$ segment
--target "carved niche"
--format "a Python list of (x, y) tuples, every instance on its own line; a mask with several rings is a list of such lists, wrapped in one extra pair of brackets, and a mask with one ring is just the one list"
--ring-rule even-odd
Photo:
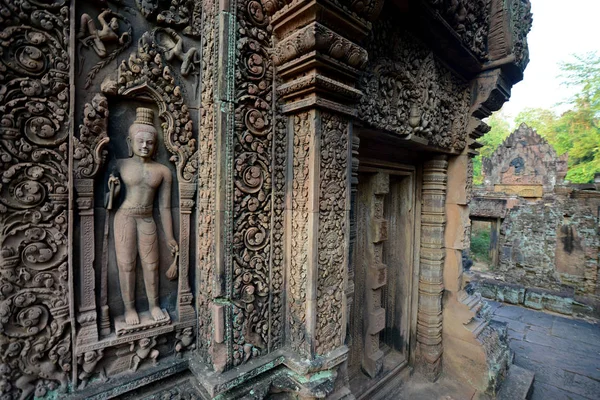
[[(80, 390), (88, 390), (88, 382), (111, 379), (120, 374), (158, 365), (159, 358), (167, 356), (179, 357), (186, 351), (195, 349), (195, 333), (196, 319), (189, 269), (195, 243), (190, 236), (193, 231), (191, 224), (196, 201), (198, 158), (191, 114), (184, 98), (184, 88), (178, 83), (177, 76), (188, 77), (187, 86), (197, 85), (190, 80), (199, 75), (200, 63), (198, 50), (192, 46), (184, 46), (179, 34), (171, 28), (155, 28), (143, 34), (132, 32), (139, 37), (136, 51), (119, 60), (114, 77), (103, 70), (102, 93), (96, 93), (83, 107), (83, 116), (79, 133), (73, 136), (74, 182), (76, 193), (78, 228), (74, 231), (78, 236), (77, 289), (77, 322), (76, 353), (78, 364), (74, 366), (74, 374)], [(109, 152), (124, 146), (129, 124), (110, 121), (109, 108), (122, 116), (127, 116), (137, 107), (135, 103), (149, 108), (158, 116), (159, 124), (153, 124), (151, 111), (147, 122), (158, 128), (159, 147), (166, 149), (165, 162), (171, 161), (174, 165), (173, 184), (177, 201), (172, 205), (173, 223), (178, 249), (173, 262), (177, 270), (173, 287), (171, 299), (167, 301), (163, 292), (159, 292), (161, 308), (164, 303), (175, 304), (162, 310), (169, 317), (154, 323), (145, 323), (142, 315), (140, 324), (118, 325), (118, 311), (110, 309), (118, 290), (114, 284), (117, 278), (109, 271), (116, 271), (114, 256), (112, 213), (101, 211), (104, 204), (93, 204), (105, 196), (108, 158), (120, 157)], [(160, 249), (161, 259), (159, 269), (161, 285), (165, 279), (163, 267), (165, 257)], [(118, 142), (108, 150), (111, 138)], [(144, 290), (137, 297), (145, 299)], [(138, 312), (146, 310), (143, 306), (138, 308)], [(104, 220), (104, 228), (97, 223)], [(97, 84), (94, 76), (91, 82)]]
[(70, 36), (69, 3), (65, 1), (43, 2), (5, 2), (1, 5), (0, 58), (0, 266), (0, 387), (2, 399), (25, 398), (31, 395), (42, 396), (54, 389), (67, 390), (72, 365), (70, 312), (69, 307), (71, 278), (68, 267), (69, 175), (70, 150), (68, 140), (71, 122), (69, 80), (71, 62), (67, 48)]
[(412, 135), (424, 139), (431, 146), (453, 151), (460, 151), (466, 146), (466, 126), (469, 119), (469, 110), (471, 97), (470, 86), (457, 77), (439, 61), (435, 57), (431, 52), (414, 37), (388, 19), (377, 20), (366, 44), (369, 55), (369, 62), (364, 73), (360, 77), (358, 86), (364, 93), (358, 108), (358, 115), (362, 122), (368, 126), (401, 135)]

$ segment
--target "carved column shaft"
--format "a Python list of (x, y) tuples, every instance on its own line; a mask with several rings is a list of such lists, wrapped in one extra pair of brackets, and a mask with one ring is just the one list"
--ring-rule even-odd
[(419, 298), (417, 322), (417, 337), (418, 347), (417, 351), (418, 367), (426, 376), (433, 380), (437, 379), (441, 371), (442, 339), (442, 307), (443, 279), (443, 270), (445, 251), (444, 247), (445, 211), (445, 201), (448, 163), (447, 156), (443, 155), (434, 158), (424, 163), (423, 174), (421, 224), (421, 234), (419, 292)]

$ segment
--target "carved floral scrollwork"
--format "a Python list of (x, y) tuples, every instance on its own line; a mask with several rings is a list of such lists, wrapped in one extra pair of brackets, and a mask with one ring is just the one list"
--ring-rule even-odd
[(136, 4), (140, 12), (148, 19), (154, 21), (160, 25), (164, 25), (179, 29), (183, 29), (183, 33), (189, 36), (196, 37), (200, 36), (201, 27), (202, 1), (178, 0), (163, 1), (157, 0), (136, 0)]
[(0, 7), (0, 177), (0, 389), (2, 398), (26, 398), (33, 394), (40, 397), (59, 386), (64, 391), (68, 386), (68, 373), (71, 369), (71, 330), (69, 326), (67, 248), (68, 163), (69, 101), (69, 77), (70, 61), (67, 49), (69, 41), (69, 10), (67, 1), (43, 2), (3, 2)]
[(533, 20), (531, 10), (531, 5), (529, 0), (511, 0), (510, 5), (511, 14), (510, 16), (513, 33), (514, 42), (513, 52), (515, 56), (517, 64), (524, 70), (529, 61), (529, 52), (526, 38), (531, 28)]
[(234, 305), (233, 334), (233, 364), (238, 365), (253, 357), (267, 352), (269, 344), (270, 309), (269, 305), (271, 256), (271, 236), (273, 184), (272, 149), (273, 144), (272, 91), (273, 68), (269, 54), (269, 41), (268, 20), (262, 6), (257, 0), (238, 2), (239, 37), (237, 44), (237, 58), (238, 66), (236, 74), (237, 100), (238, 105), (235, 111), (235, 133), (233, 147), (234, 156), (233, 175), (233, 210), (232, 301)]
[(309, 158), (312, 144), (310, 132), (312, 128), (309, 121), (311, 114), (304, 112), (294, 115), (293, 177), (292, 188), (292, 209), (291, 264), (289, 279), (289, 304), (290, 312), (289, 325), (292, 347), (302, 354), (310, 354), (306, 344), (306, 319), (305, 304), (306, 300), (309, 240), (308, 233), (308, 198), (310, 182), (309, 174), (310, 170)]
[(342, 345), (341, 338), (343, 314), (344, 278), (346, 271), (345, 257), (346, 253), (346, 217), (348, 159), (348, 143), (347, 122), (339, 115), (327, 113), (322, 113), (323, 134), (320, 149), (319, 223), (318, 242), (318, 277), (317, 288), (318, 292), (317, 313), (317, 339), (315, 346), (317, 354), (322, 355)]

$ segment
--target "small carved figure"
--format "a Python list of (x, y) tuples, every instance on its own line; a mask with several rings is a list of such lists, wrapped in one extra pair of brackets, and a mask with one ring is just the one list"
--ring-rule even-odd
[(137, 346), (133, 341), (130, 347), (130, 351), (135, 353), (132, 358), (130, 368), (134, 373), (137, 370), (141, 362), (149, 357), (155, 364), (159, 355), (159, 351), (153, 348), (158, 344), (155, 338), (143, 338), (138, 341)]
[(183, 42), (182, 37), (173, 30), (169, 28), (164, 29), (157, 29), (156, 34), (156, 41), (164, 56), (167, 61), (178, 60), (182, 62), (180, 69), (181, 75), (185, 77), (195, 70), (196, 64), (200, 64), (200, 56), (197, 48), (193, 47), (186, 52), (183, 49)]
[[(125, 199), (114, 216), (114, 228), (115, 246), (121, 293), (125, 308), (125, 322), (129, 325), (138, 325), (140, 321), (135, 305), (136, 259), (139, 254), (144, 278), (145, 288), (151, 314), (155, 321), (161, 321), (168, 318), (159, 305), (159, 281), (158, 277), (159, 257), (157, 228), (152, 214), (155, 196), (158, 192), (160, 217), (168, 246), (173, 256), (178, 252), (178, 245), (173, 234), (171, 207), (171, 188), (172, 180), (171, 171), (165, 166), (153, 160), (152, 156), (157, 148), (157, 131), (154, 125), (153, 110), (145, 108), (137, 108), (136, 121), (131, 125), (127, 141), (131, 158), (118, 160), (114, 171), (110, 175), (108, 182), (109, 189), (107, 209), (112, 209), (113, 199), (119, 195), (122, 183), (125, 187)], [(169, 279), (174, 279), (177, 275), (177, 264), (174, 263), (166, 274)]]
[(118, 32), (119, 28), (119, 23), (117, 17), (112, 17), (109, 22), (106, 22), (106, 18), (113, 13), (110, 9), (105, 9), (98, 17), (98, 21), (101, 25), (101, 29), (98, 29), (94, 20), (89, 14), (84, 13), (81, 17), (80, 29), (77, 38), (81, 40), (86, 47), (91, 46), (98, 56), (102, 58), (107, 57), (106, 43), (116, 42), (123, 44), (127, 41), (129, 34), (128, 32), (123, 33), (119, 38)]
[(37, 381), (41, 378), (60, 382), (60, 390), (62, 393), (66, 392), (68, 385), (67, 374), (59, 369), (51, 360), (45, 360), (36, 365), (32, 365), (16, 380), (15, 385), (17, 388), (21, 390), (20, 400), (25, 400), (37, 389), (33, 382)]
[(190, 327), (186, 327), (181, 331), (176, 334), (176, 338), (178, 341), (175, 347), (176, 352), (178, 357), (182, 357), (182, 352), (186, 350), (194, 350), (196, 347), (194, 340), (193, 329)]
[(103, 367), (96, 371), (96, 367), (99, 362), (103, 356), (103, 349), (94, 351), (89, 351), (79, 355), (78, 358), (78, 362), (81, 366), (81, 373), (79, 374), (79, 378), (81, 382), (79, 388), (82, 389), (86, 387), (88, 382), (92, 375), (98, 373), (103, 381), (107, 380), (106, 374)]

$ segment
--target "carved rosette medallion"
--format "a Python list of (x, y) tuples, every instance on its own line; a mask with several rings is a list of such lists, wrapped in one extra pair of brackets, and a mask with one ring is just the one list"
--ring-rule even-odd
[(51, 390), (66, 391), (72, 366), (69, 303), (68, 241), (67, 236), (69, 191), (68, 187), (69, 133), (71, 120), (69, 113), (69, 73), (71, 66), (67, 48), (69, 41), (69, 4), (66, 0), (45, 2), (11, 2), (0, 5), (1, 24), (0, 85), (0, 288), (0, 366), (1, 396), (8, 399), (33, 395), (41, 397)]

